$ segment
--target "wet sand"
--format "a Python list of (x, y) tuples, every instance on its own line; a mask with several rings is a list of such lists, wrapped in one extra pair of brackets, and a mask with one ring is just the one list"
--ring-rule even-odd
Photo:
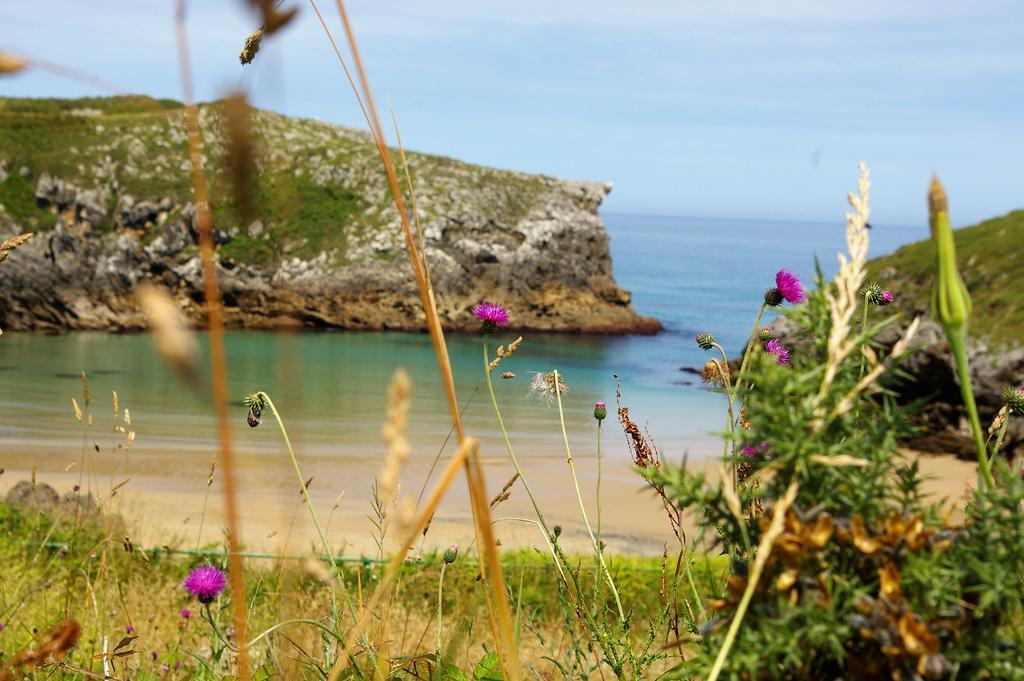
[[(223, 542), (224, 518), (219, 482), (207, 487), (209, 464), (196, 465), (194, 456), (188, 462), (128, 456), (126, 460), (94, 453), (87, 454), (82, 486), (97, 495), (105, 507), (124, 516), (131, 541), (141, 546), (170, 546), (189, 548)], [(278, 460), (244, 453), (238, 456), (241, 524), (244, 546), (251, 551), (299, 555), (307, 553), (320, 544), (299, 491), (299, 484), (286, 454)], [(377, 548), (372, 534), (370, 488), (379, 467), (371, 460), (301, 460), (304, 476), (311, 477), (310, 492), (333, 551), (350, 556), (375, 555)], [(604, 457), (601, 491), (601, 536), (614, 553), (657, 555), (674, 539), (663, 507), (646, 485), (630, 468), (624, 453), (615, 449)], [(588, 552), (590, 543), (562, 451), (532, 452), (521, 458), (529, 483), (549, 524), (563, 526), (562, 543), (570, 551)], [(37, 479), (65, 493), (78, 483), (81, 450), (65, 449), (33, 454), (5, 455), (0, 490), (4, 493), (19, 480), (30, 478), (34, 467)], [(457, 545), (471, 546), (474, 534), (465, 479), (461, 472), (449, 489), (425, 537), (418, 539), (413, 553)], [(512, 486), (510, 498), (494, 507), (495, 532), (503, 548), (544, 548), (544, 541), (521, 481)], [(903, 453), (908, 459), (917, 457), (926, 480), (925, 491), (930, 497), (946, 499), (957, 508), (966, 492), (976, 484), (976, 465), (951, 456)], [(574, 454), (588, 515), (596, 532), (596, 457), (582, 453)], [(505, 453), (483, 450), (488, 495), (496, 495), (514, 472)], [(413, 459), (403, 473), (400, 497), (416, 500), (424, 486), (432, 457)], [(396, 508), (387, 537), (386, 549), (394, 548), (401, 531)], [(447, 460), (445, 453), (427, 488), (432, 487)], [(123, 482), (113, 496), (109, 492)]]

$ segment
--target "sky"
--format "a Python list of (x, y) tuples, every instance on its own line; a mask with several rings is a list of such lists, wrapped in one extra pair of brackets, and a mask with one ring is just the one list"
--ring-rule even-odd
[[(1019, 0), (775, 0), (771, 2), (730, 0), (348, 0), (348, 9), (379, 104), (393, 104), (406, 147), (493, 166), (615, 184), (604, 208), (610, 212), (841, 221), (860, 160), (871, 166), (873, 221), (884, 224), (924, 224), (925, 192), (933, 172), (948, 186), (953, 221), (961, 226), (1024, 206), (1024, 3)], [(261, 108), (364, 128), (361, 114), (308, 0), (284, 0), (300, 9), (300, 16), (283, 33), (266, 40), (254, 64), (242, 67), (237, 56), (244, 39), (258, 24), (242, 0), (191, 0), (188, 23), (198, 98), (208, 101), (241, 86)], [(171, 0), (0, 0), (0, 50), (74, 67), (109, 80), (128, 92), (181, 99)], [(1, 96), (90, 96), (105, 93), (88, 84), (34, 70), (0, 80)], [(317, 0), (325, 20), (342, 44), (341, 25), (333, 0)]]

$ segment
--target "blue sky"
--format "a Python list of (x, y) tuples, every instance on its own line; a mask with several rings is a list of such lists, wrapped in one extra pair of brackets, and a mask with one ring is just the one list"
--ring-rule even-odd
[[(949, 189), (954, 222), (961, 225), (1024, 206), (1024, 4), (1018, 0), (865, 0), (860, 2), (817, 0), (731, 1), (465, 0), (350, 0), (349, 9), (378, 99), (394, 103), (407, 147), (485, 164), (568, 177), (613, 181), (615, 188), (605, 206), (611, 212), (840, 220), (861, 159), (872, 167), (874, 221), (917, 225), (924, 220), (924, 193), (931, 174), (937, 171)], [(170, 0), (7, 0), (0, 5), (0, 48), (76, 67), (104, 77), (133, 92), (180, 99)], [(268, 40), (254, 65), (241, 67), (236, 57), (246, 34), (256, 26), (240, 0), (192, 0), (188, 18), (199, 97), (210, 100), (241, 84), (259, 106), (291, 114), (360, 126), (360, 115), (308, 1), (294, 0), (302, 15), (282, 36)], [(0, 94), (11, 96), (80, 96), (96, 94), (89, 86), (36, 71), (0, 80)], [(332, 0), (318, 0), (331, 29), (341, 31)]]

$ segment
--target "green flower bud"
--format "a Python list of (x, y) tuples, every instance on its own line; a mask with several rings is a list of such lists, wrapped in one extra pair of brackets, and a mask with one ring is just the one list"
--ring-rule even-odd
[(777, 288), (770, 288), (765, 292), (764, 299), (764, 303), (769, 307), (776, 307), (782, 304), (784, 300), (782, 292)]
[(1002, 393), (1003, 399), (1009, 412), (1014, 415), (1019, 416), (1024, 416), (1024, 388), (1008, 387)]
[(454, 563), (457, 559), (459, 551), (458, 545), (452, 545), (444, 552), (443, 556), (443, 560), (445, 564), (449, 565)]
[(714, 347), (716, 340), (712, 334), (706, 332), (702, 332), (696, 336), (696, 343), (701, 349), (706, 351), (710, 350)]
[(971, 312), (971, 301), (966, 287), (957, 268), (955, 243), (948, 215), (948, 200), (944, 189), (937, 178), (933, 178), (929, 193), (929, 215), (933, 241), (936, 247), (936, 276), (931, 299), (931, 315), (948, 331), (965, 329)]

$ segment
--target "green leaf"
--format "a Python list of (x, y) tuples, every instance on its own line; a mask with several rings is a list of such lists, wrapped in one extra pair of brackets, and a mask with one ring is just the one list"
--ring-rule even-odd
[(473, 673), (473, 679), (480, 681), (503, 681), (503, 677), (500, 663), (500, 659), (497, 653), (492, 651), (487, 653), (480, 661), (477, 665)]

